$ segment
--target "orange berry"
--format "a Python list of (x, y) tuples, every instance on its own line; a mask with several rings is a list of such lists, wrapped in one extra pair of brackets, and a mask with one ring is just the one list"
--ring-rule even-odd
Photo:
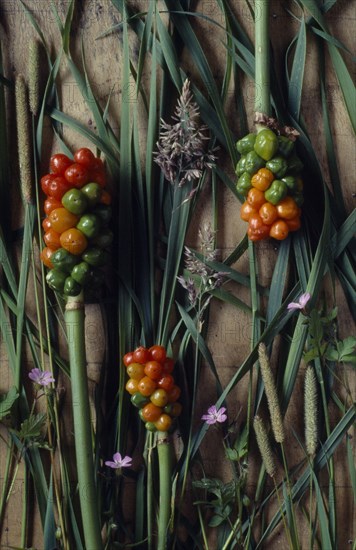
[(156, 422), (160, 417), (162, 413), (162, 408), (158, 406), (157, 406), (151, 402), (144, 406), (142, 410), (142, 417), (145, 421), (152, 422)]
[(270, 225), (278, 218), (278, 214), (277, 209), (273, 204), (269, 202), (265, 202), (260, 208), (259, 211), (259, 215), (260, 215), (262, 220), (266, 225)]
[(138, 383), (138, 390), (142, 395), (146, 396), (150, 396), (155, 390), (157, 386), (156, 382), (150, 378), (146, 376), (144, 376)]
[(41, 260), (45, 266), (51, 269), (55, 268), (54, 267), (50, 259), (54, 251), (48, 247), (45, 247), (41, 252), (40, 256)]
[(252, 176), (251, 181), (252, 186), (262, 191), (264, 191), (268, 189), (268, 188), (275, 178), (274, 179), (274, 175), (269, 169), (265, 168), (261, 168)]
[(251, 206), (257, 210), (263, 205), (266, 201), (264, 194), (262, 191), (254, 187), (252, 187), (249, 191), (247, 195), (247, 201)]
[(131, 396), (132, 395), (139, 391), (138, 385), (139, 381), (135, 379), (130, 378), (127, 382), (125, 386), (125, 388), (128, 392)]
[(71, 254), (76, 255), (81, 255), (87, 247), (88, 245), (87, 239), (81, 231), (75, 228), (70, 228), (62, 233), (60, 237), (60, 241), (62, 248), (68, 250)]
[(158, 431), (168, 431), (171, 426), (172, 422), (172, 418), (167, 414), (163, 413), (154, 424)]
[(243, 220), (248, 222), (250, 218), (251, 215), (256, 214), (257, 214), (257, 211), (249, 202), (245, 201), (242, 205), (240, 211), (240, 218)]
[(278, 240), (283, 240), (288, 236), (289, 232), (289, 228), (285, 220), (279, 219), (273, 223), (270, 229), (270, 231), (269, 235), (274, 238)]
[(295, 216), (297, 217), (291, 219), (287, 219), (286, 222), (290, 231), (297, 231), (301, 226), (301, 220), (299, 215)]
[(286, 196), (285, 198), (278, 202), (276, 206), (279, 217), (283, 218), (284, 219), (290, 219), (294, 218), (299, 214), (300, 210), (294, 199), (290, 196)]

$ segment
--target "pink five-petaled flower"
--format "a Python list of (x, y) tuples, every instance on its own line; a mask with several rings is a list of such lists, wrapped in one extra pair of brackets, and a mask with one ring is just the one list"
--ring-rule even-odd
[(132, 458), (126, 455), (123, 459), (119, 452), (118, 452), (113, 455), (113, 461), (105, 461), (105, 465), (111, 468), (116, 469), (127, 467), (131, 467), (132, 463)]
[(219, 409), (218, 410), (214, 404), (213, 406), (209, 407), (207, 413), (201, 417), (208, 425), (212, 425), (218, 423), (222, 423), (226, 421), (227, 417), (225, 413), (226, 409), (224, 406)]
[(311, 297), (310, 293), (306, 293), (302, 294), (299, 298), (298, 302), (292, 302), (288, 304), (287, 308), (289, 311), (300, 310), (304, 310), (306, 305), (309, 301)]
[(56, 381), (55, 380), (52, 375), (51, 372), (47, 371), (42, 371), (38, 368), (33, 368), (29, 373), (28, 375), (31, 380), (36, 384), (40, 385), (41, 386), (47, 386), (52, 383)]

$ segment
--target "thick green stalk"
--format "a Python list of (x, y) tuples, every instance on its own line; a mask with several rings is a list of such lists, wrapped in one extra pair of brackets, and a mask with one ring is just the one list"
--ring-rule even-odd
[(157, 550), (166, 550), (167, 546), (166, 544), (171, 510), (171, 448), (168, 434), (165, 432), (159, 432), (157, 439), (157, 444), (159, 467), (159, 487), (160, 491), (159, 498), (158, 536)]
[(270, 116), (271, 114), (270, 89), (270, 75), (269, 34), (268, 26), (269, 18), (269, 0), (255, 0), (255, 108), (256, 112), (260, 112)]
[(152, 537), (153, 509), (153, 482), (152, 467), (153, 469), (152, 460), (153, 438), (153, 433), (148, 432), (146, 442), (148, 448), (147, 459), (147, 533), (147, 542), (148, 550), (152, 550), (153, 546)]
[(65, 316), (68, 343), (71, 380), (76, 460), (81, 511), (82, 520), (86, 550), (101, 550), (102, 544), (99, 515), (97, 507), (98, 498), (96, 492), (92, 447), (91, 422), (86, 367), (84, 321), (85, 315), (83, 297), (80, 295), (75, 297), (69, 297), (66, 305)]

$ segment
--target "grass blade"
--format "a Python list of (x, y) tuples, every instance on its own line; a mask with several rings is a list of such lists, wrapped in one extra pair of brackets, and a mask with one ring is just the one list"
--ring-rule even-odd
[(306, 28), (304, 18), (302, 18), (297, 38), (293, 62), (288, 87), (288, 108), (292, 115), (297, 120), (299, 120), (304, 76), (306, 52)]
[[(342, 57), (338, 49), (334, 45), (327, 41), (327, 45), (333, 65), (344, 99), (345, 103), (354, 132), (356, 132), (356, 111), (355, 107), (356, 101), (356, 89)], [(301, 2), (305, 8), (309, 11), (320, 26), (323, 31), (329, 34), (326, 22), (323, 15), (320, 10), (316, 0), (301, 0)]]

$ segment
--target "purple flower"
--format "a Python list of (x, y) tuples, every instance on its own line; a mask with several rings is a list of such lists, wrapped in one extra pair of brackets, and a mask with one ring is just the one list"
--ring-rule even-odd
[(123, 459), (119, 452), (118, 452), (113, 455), (113, 461), (105, 461), (105, 465), (111, 468), (116, 469), (127, 467), (131, 467), (132, 465), (132, 458), (126, 455)]
[(311, 297), (310, 293), (306, 293), (302, 294), (299, 299), (298, 302), (292, 302), (288, 304), (287, 308), (289, 311), (300, 310), (304, 310), (306, 305), (309, 301)]
[(47, 371), (42, 371), (38, 368), (33, 368), (29, 373), (28, 375), (31, 380), (36, 384), (40, 385), (41, 386), (47, 386), (50, 384), (55, 382), (55, 380), (53, 377), (51, 372)]
[(207, 414), (206, 414), (201, 417), (208, 425), (212, 425), (218, 423), (222, 423), (226, 421), (227, 417), (225, 413), (226, 409), (224, 406), (219, 409), (218, 410), (214, 404), (213, 406), (209, 407), (208, 410)]

